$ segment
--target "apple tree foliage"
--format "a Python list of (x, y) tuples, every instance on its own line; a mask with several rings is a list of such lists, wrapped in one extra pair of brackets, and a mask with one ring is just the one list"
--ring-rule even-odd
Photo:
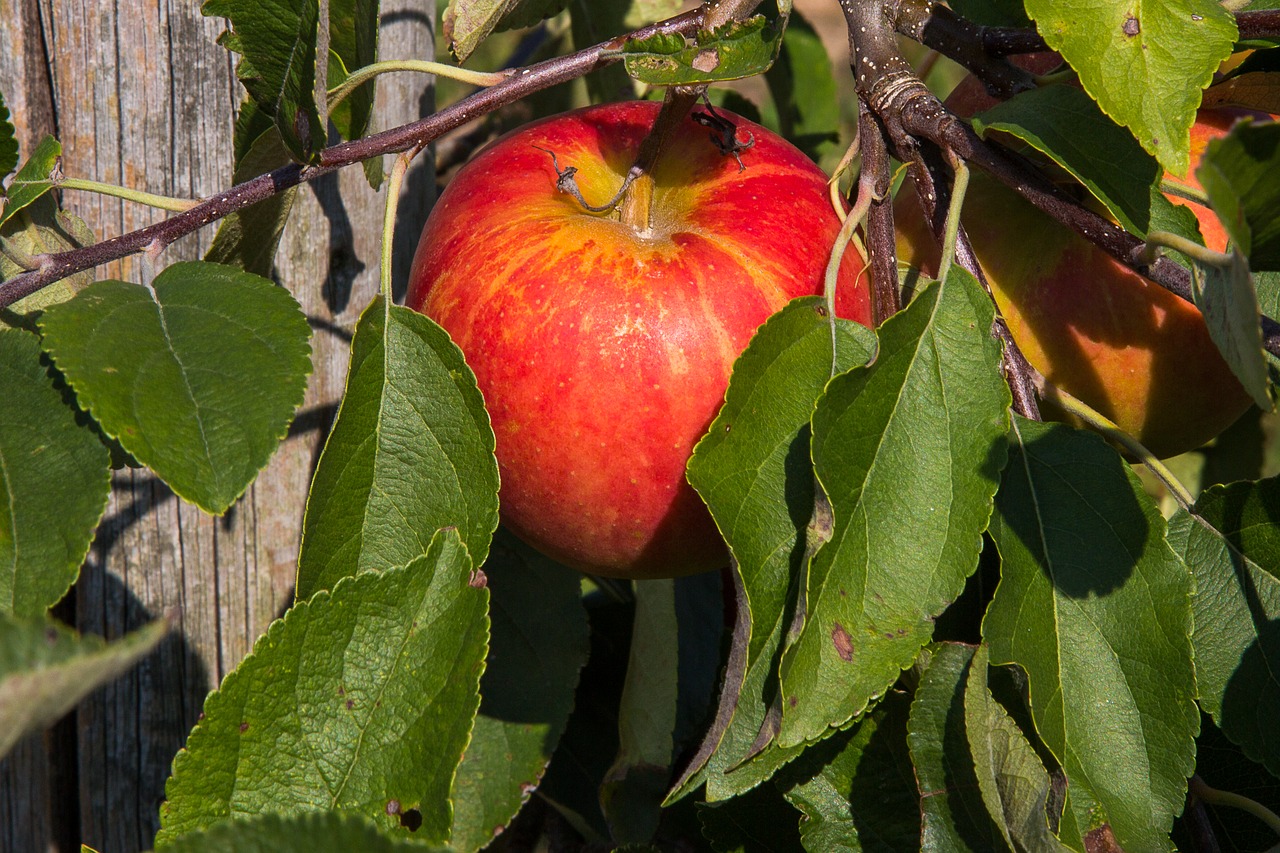
[[(726, 537), (734, 562), (720, 575), (630, 585), (583, 579), (500, 530), (493, 433), (472, 373), (447, 335), (430, 320), (378, 296), (355, 327), (347, 385), (306, 505), (294, 603), (214, 693), (174, 763), (155, 845), (164, 850), (518, 850), (505, 829), (555, 819), (589, 842), (715, 850), (1200, 850), (1215, 785), (1249, 793), (1249, 807), (1280, 828), (1280, 464), (1275, 442), (1229, 434), (1176, 467), (1196, 496), (1180, 505), (1097, 435), (1014, 412), (990, 300), (972, 274), (954, 264), (943, 280), (915, 285), (904, 308), (873, 331), (830, 318), (820, 297), (796, 301), (766, 323), (737, 362), (724, 407), (689, 461), (688, 476)], [(153, 626), (112, 644), (74, 636), (47, 615), (74, 582), (107, 502), (111, 467), (145, 465), (182, 498), (215, 515), (234, 505), (269, 459), (301, 402), (309, 368), (309, 327), (291, 293), (265, 277), (293, 200), (289, 187), (222, 219), (207, 260), (170, 265), (149, 285), (75, 275), (1, 305), (0, 339), (0, 752), (145, 655), (163, 633)], [(1002, 132), (1137, 237), (1166, 230), (1199, 240), (1194, 222), (1158, 192), (1163, 171), (1187, 172), (1189, 129), (1200, 101), (1280, 112), (1280, 21), (1244, 39), (1235, 14), (1270, 13), (1268, 1), (1232, 11), (1211, 0), (954, 0), (952, 19), (1037, 35), (1065, 59), (1081, 87), (1043, 82), (975, 118), (978, 133)], [(355, 141), (369, 128), (371, 85), (330, 106), (315, 96), (377, 60), (378, 0), (205, 0), (203, 14), (223, 17), (245, 95), (234, 137), (237, 183), (288, 163), (321, 164), (329, 125)], [(812, 26), (785, 2), (711, 30), (614, 39), (587, 91), (624, 68), (638, 86), (713, 84), (763, 73), (764, 95), (714, 88), (711, 97), (754, 114), (829, 166), (839, 153), (842, 111), (834, 71)], [(1228, 262), (1179, 255), (1221, 350), (1263, 411), (1270, 412), (1277, 361), (1262, 339), (1280, 312), (1280, 125), (1257, 121), (1212, 144), (1196, 172), (1233, 242)], [(84, 224), (56, 208), (58, 142), (50, 137), (20, 159), (10, 114), (0, 99), (0, 275), (13, 282), (54, 254), (94, 241)], [(606, 40), (680, 10), (671, 0), (587, 4), (550, 0), (452, 0), (442, 28), (460, 62), (494, 34), (545, 20)], [(1208, 824), (1227, 850), (1273, 844), (1265, 822), (1224, 812)], [(1212, 472), (1232, 455), (1255, 460), (1239, 482), (1217, 483)], [(1244, 49), (1254, 53), (1225, 75), (1219, 65)], [(380, 184), (382, 157), (370, 157), (365, 173)]]

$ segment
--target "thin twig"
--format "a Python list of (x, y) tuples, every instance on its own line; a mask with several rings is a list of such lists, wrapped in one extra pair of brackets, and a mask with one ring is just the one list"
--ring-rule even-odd
[(426, 118), (358, 140), (339, 144), (321, 151), (319, 166), (290, 164), (212, 196), (191, 209), (156, 224), (79, 249), (37, 256), (38, 268), (0, 284), (0, 309), (46, 286), (74, 274), (146, 250), (162, 250), (177, 239), (223, 217), (294, 186), (372, 157), (401, 152), (430, 142), (450, 130), (530, 94), (579, 77), (618, 60), (617, 53), (629, 38), (642, 38), (658, 33), (690, 34), (702, 26), (702, 9), (697, 9), (569, 55), (537, 63)]
[(865, 228), (871, 277), (873, 322), (876, 327), (902, 308), (898, 278), (889, 157), (881, 122), (859, 98), (859, 143), (863, 158), (862, 177), (872, 182), (875, 192), (868, 214)]

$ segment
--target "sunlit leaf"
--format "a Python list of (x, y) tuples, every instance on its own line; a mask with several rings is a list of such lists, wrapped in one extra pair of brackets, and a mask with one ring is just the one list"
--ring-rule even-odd
[(958, 597), (977, 562), (1004, 458), (1009, 391), (999, 372), (1000, 348), (990, 333), (994, 309), (990, 299), (969, 274), (954, 264), (945, 282), (925, 288), (904, 311), (887, 320), (879, 329), (879, 350), (873, 362), (832, 379), (814, 414), (812, 452), (818, 479), (830, 503), (835, 525), (830, 540), (813, 558), (807, 581), (807, 609), (803, 632), (782, 658), (783, 695), (780, 746), (788, 747), (817, 738), (861, 713), (872, 699), (884, 693), (932, 635), (933, 619)]
[(315, 97), (318, 29), (320, 12), (318, 0), (206, 0), (201, 9), (203, 15), (227, 18), (230, 27), (219, 39), (219, 43), (241, 56), (236, 68), (237, 76), (262, 111), (273, 119), (288, 150), (298, 162), (312, 162), (326, 142), (326, 132)]
[(0, 614), (40, 617), (65, 594), (78, 575), (98, 522), (106, 508), (110, 487), (107, 450), (89, 428), (76, 423), (76, 412), (67, 405), (42, 359), (38, 337), (20, 330), (0, 331), (0, 472)]
[(206, 700), (203, 715), (176, 758), (161, 811), (161, 841), (234, 817), (336, 810), (358, 814), (376, 822), (385, 831), (408, 837), (400, 817), (414, 810), (420, 823), (413, 837), (436, 844), (446, 841), (452, 820), (450, 787), (471, 731), (479, 699), (479, 682), (488, 641), (487, 592), (455, 531), (446, 530), (433, 539), (429, 551), (405, 567), (353, 576), (293, 607), (260, 638), (252, 651)]
[(1280, 655), (1280, 529), (1277, 525), (1276, 507), (1280, 506), (1280, 480), (1273, 478), (1259, 482), (1243, 482), (1209, 488), (1198, 500), (1192, 514), (1181, 509), (1169, 523), (1169, 542), (1182, 556), (1195, 578), (1193, 643), (1200, 703), (1230, 740), (1242, 747), (1244, 753), (1280, 777), (1280, 730), (1272, 722), (1280, 716), (1280, 671), (1272, 664)]
[(542, 19), (560, 12), (567, 4), (568, 0), (450, 0), (442, 18), (442, 32), (455, 56), (461, 61), (465, 61), (480, 43), (494, 30), (512, 27), (530, 26)]
[(1280, 218), (1275, 214), (1280, 204), (1280, 123), (1242, 121), (1225, 137), (1210, 141), (1196, 173), (1232, 242), (1248, 259), (1249, 267), (1256, 271), (1280, 271)]
[(63, 626), (45, 618), (17, 619), (0, 612), (0, 758), (25, 735), (51, 725), (94, 690), (125, 673), (156, 647), (167, 630), (163, 622), (155, 622), (110, 644), (95, 636), (78, 636)]
[(37, 146), (10, 181), (5, 189), (5, 198), (0, 201), (0, 224), (4, 222), (50, 190), (54, 185), (50, 177), (62, 152), (61, 145), (56, 138), (47, 135)]
[(1015, 418), (1014, 446), (1001, 487), (991, 531), (1002, 558), (1001, 580), (982, 626), (994, 663), (1019, 663), (1028, 675), (1031, 708), (1040, 737), (1061, 764), (1069, 779), (1067, 823), (1072, 820), (1082, 832), (1108, 823), (1123, 850), (1165, 849), (1173, 817), (1182, 811), (1187, 779), (1194, 766), (1194, 736), (1199, 726), (1191, 647), (1191, 577), (1165, 540), (1165, 522), (1119, 455), (1094, 435), (1057, 425), (1046, 425)]
[(1219, 64), (1231, 54), (1237, 33), (1233, 15), (1213, 0), (1026, 0), (1026, 9), (1050, 48), (1061, 53), (1078, 75), (1083, 88), (1116, 123), (1128, 127), (1143, 148), (1154, 156), (1165, 169), (1184, 176), (1189, 168), (1190, 131), (1203, 89), (1209, 84)]
[(621, 50), (628, 74), (642, 83), (654, 86), (687, 85), (739, 79), (762, 73), (771, 67), (782, 45), (782, 25), (763, 16), (756, 16), (743, 21), (729, 22), (712, 33), (701, 32), (692, 40), (678, 34), (660, 33), (641, 39), (626, 41)]
[(303, 396), (310, 368), (309, 327), (299, 305), (287, 291), (262, 278), (227, 266), (203, 262), (182, 262), (166, 268), (149, 287), (118, 281), (96, 282), (69, 301), (46, 310), (40, 319), (45, 348), (84, 406), (107, 433), (181, 496), (211, 513), (223, 513), (247, 488), (281, 442)]
[(401, 306), (389, 306), (379, 296), (363, 313), (355, 331), (345, 395), (315, 472), (304, 520), (296, 593), (299, 601), (357, 571), (402, 564), (422, 552), (440, 527), (455, 527), (475, 560), (484, 561), (497, 520), (498, 474), (492, 430), (471, 370), (444, 330), (424, 316)]
[(714, 754), (709, 753), (708, 798), (719, 800), (747, 790), (780, 766), (782, 755), (731, 771), (753, 745), (770, 705), (778, 701), (776, 671), (789, 595), (794, 596), (792, 578), (801, 570), (805, 556), (805, 536), (814, 502), (813, 472), (808, 456), (810, 419), (816, 402), (833, 371), (833, 341), (836, 345), (835, 370), (845, 370), (866, 362), (876, 343), (871, 331), (848, 321), (837, 321), (835, 339), (821, 297), (808, 297), (792, 302), (758, 331), (735, 365), (725, 404), (695, 451), (689, 465), (689, 479), (708, 505), (734, 556), (743, 583), (750, 612), (750, 635), (741, 694), (725, 698), (733, 715)]

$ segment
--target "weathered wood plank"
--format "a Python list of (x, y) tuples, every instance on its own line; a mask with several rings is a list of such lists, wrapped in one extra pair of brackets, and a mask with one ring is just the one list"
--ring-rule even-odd
[[(64, 743), (48, 750), (37, 736), (0, 765), (0, 850), (57, 850), (55, 824), (68, 819), (50, 803), (50, 779), (68, 765), (76, 774), (80, 840), (106, 853), (131, 853), (151, 846), (170, 763), (198, 716), (204, 696), (248, 651), (265, 626), (290, 603), (306, 488), (344, 383), (350, 333), (360, 312), (377, 290), (379, 238), (385, 191), (374, 194), (357, 168), (301, 190), (277, 258), (277, 279), (294, 293), (313, 322), (314, 371), (302, 412), (288, 439), (244, 499), (222, 518), (211, 518), (177, 499), (147, 471), (117, 471), (110, 505), (76, 589), (77, 627), (112, 639), (157, 617), (171, 620), (172, 636), (134, 672), (96, 693), (76, 713), (74, 756)], [(191, 198), (226, 188), (231, 177), (231, 123), (240, 97), (230, 56), (214, 42), (224, 23), (201, 17), (191, 0), (164, 0), (151, 4), (116, 4), (101, 0), (17, 0), (18, 33), (0, 53), (0, 89), (12, 105), (25, 151), (42, 130), (57, 128), (65, 149), (65, 173)], [(383, 2), (382, 57), (433, 57), (434, 23), (414, 0)], [(102, 196), (69, 192), (63, 202), (105, 237), (158, 221), (162, 214)], [(432, 104), (429, 79), (398, 74), (379, 82), (376, 126), (389, 127), (417, 118)], [(403, 278), (435, 184), (421, 169), (407, 184), (394, 266)], [(156, 268), (137, 258), (98, 271), (98, 276), (145, 282), (167, 263), (198, 257), (213, 235), (208, 229), (167, 249)]]

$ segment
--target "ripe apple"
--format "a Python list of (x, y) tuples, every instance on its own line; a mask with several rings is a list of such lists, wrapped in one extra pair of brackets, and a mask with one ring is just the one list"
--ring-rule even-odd
[[(1212, 342), (1199, 310), (1123, 265), (1081, 236), (1064, 228), (992, 178), (976, 173), (972, 175), (961, 217), (1000, 309), (1026, 359), (1052, 383), (1100, 411), (1161, 457), (1196, 449), (1225, 429), (1249, 407), (1250, 399)], [(915, 192), (907, 183), (895, 201), (899, 259), (926, 272), (936, 270), (938, 250), (919, 210)], [(1192, 132), (1192, 172), (1209, 139), (1226, 133), (1236, 117), (1217, 111), (1202, 111)], [(1212, 210), (1175, 198), (1193, 208), (1209, 247), (1222, 250), (1227, 237)], [(970, 114), (972, 98), (949, 98), (947, 106), (960, 115)], [(1198, 187), (1193, 175), (1182, 182)]]
[[(821, 293), (825, 265), (840, 224), (829, 203), (825, 175), (794, 147), (766, 129), (724, 111), (742, 141), (755, 140), (738, 161), (717, 149), (706, 128), (687, 118), (658, 160), (647, 221), (627, 222), (618, 210), (595, 214), (556, 186), (568, 166), (587, 204), (601, 206), (616, 194), (659, 110), (657, 103), (633, 102), (586, 108), (527, 125), (490, 145), (460, 170), (439, 198), (425, 226), (411, 272), (406, 304), (439, 322), (463, 351), (484, 395), (496, 435), (502, 521), (538, 550), (581, 570), (620, 578), (678, 576), (721, 567), (728, 551), (709, 514), (685, 479), (686, 459), (722, 404), (732, 365), (760, 324), (794, 297)], [(842, 261), (836, 311), (847, 318), (869, 324), (869, 292), (861, 256), (849, 250)]]

